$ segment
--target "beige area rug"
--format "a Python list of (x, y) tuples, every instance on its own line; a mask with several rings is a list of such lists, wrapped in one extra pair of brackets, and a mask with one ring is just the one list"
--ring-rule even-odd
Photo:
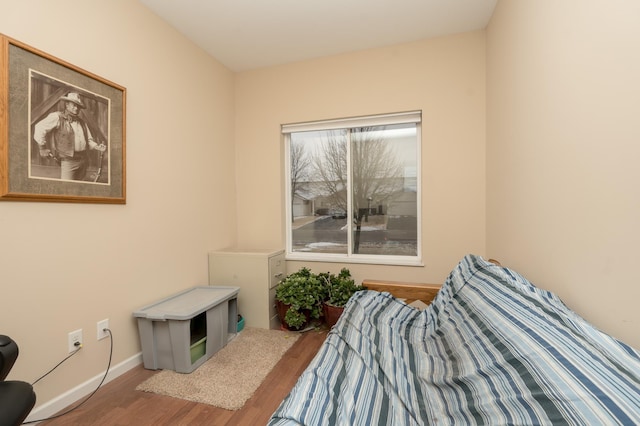
[(139, 385), (136, 390), (150, 392), (211, 405), (229, 410), (239, 410), (253, 394), (284, 354), (300, 336), (298, 333), (247, 327), (222, 349), (190, 374), (183, 374), (170, 370), (162, 370)]

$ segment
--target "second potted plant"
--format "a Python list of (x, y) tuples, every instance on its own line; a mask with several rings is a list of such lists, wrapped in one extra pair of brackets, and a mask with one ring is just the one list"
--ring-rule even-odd
[(350, 271), (346, 268), (342, 268), (338, 275), (327, 273), (323, 273), (319, 274), (320, 279), (324, 282), (327, 288), (327, 297), (323, 304), (325, 320), (328, 326), (333, 327), (342, 313), (346, 304), (353, 294), (360, 290), (364, 290), (364, 286), (356, 285), (351, 276)]

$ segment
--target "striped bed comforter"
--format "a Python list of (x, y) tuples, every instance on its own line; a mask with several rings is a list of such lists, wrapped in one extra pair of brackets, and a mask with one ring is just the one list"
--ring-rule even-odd
[(314, 359), (269, 421), (269, 425), (483, 425), (640, 425), (640, 353), (599, 331), (565, 306), (555, 295), (534, 286), (514, 271), (492, 264), (477, 256), (467, 255), (453, 270), (433, 303), (425, 310), (419, 311), (386, 293), (363, 291), (354, 296)]

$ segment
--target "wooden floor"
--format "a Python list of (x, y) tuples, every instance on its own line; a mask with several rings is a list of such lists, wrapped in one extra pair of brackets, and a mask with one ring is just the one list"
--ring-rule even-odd
[(102, 387), (97, 393), (84, 404), (70, 413), (59, 418), (40, 423), (47, 426), (66, 425), (80, 425), (105, 426), (134, 425), (138, 426), (153, 425), (230, 425), (265, 425), (268, 419), (291, 389), (300, 375), (315, 355), (326, 336), (327, 332), (312, 330), (303, 334), (273, 369), (253, 396), (240, 411), (230, 411), (208, 405), (135, 390), (136, 386), (156, 372), (145, 369), (140, 365)]

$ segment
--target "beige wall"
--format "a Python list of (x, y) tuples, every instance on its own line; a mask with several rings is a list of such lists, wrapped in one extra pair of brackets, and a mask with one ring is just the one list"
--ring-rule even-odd
[(36, 385), (38, 406), (105, 371), (108, 354), (108, 340), (96, 341), (96, 322), (108, 317), (115, 337), (114, 366), (141, 351), (133, 311), (143, 305), (188, 287), (207, 283), (207, 250), (233, 244), (235, 237), (235, 199), (233, 183), (234, 167), (233, 74), (177, 33), (136, 1), (108, 0), (4, 1), (0, 1), (0, 32), (121, 85), (127, 88), (127, 205), (91, 205), (0, 202), (0, 332), (17, 339), (22, 353), (10, 377), (32, 381), (67, 355), (67, 332), (80, 328), (84, 330), (85, 347), (55, 373)]
[(636, 306), (640, 291), (635, 267), (640, 257), (640, 166), (640, 122), (638, 118), (640, 91), (640, 3), (623, 0), (608, 1), (590, 0), (545, 1), (500, 1), (487, 31), (487, 252), (525, 275), (539, 286), (554, 291), (573, 309), (599, 327), (639, 349), (640, 345), (640, 314)]
[[(423, 259), (426, 267), (405, 267), (349, 265), (355, 279), (370, 278), (440, 282), (466, 253), (485, 254), (485, 34), (481, 31), (447, 37), (241, 73), (236, 76), (236, 152), (238, 199), (238, 240), (241, 245), (257, 244), (261, 248), (284, 247), (283, 145), (279, 125), (287, 123), (413, 110), (423, 110), (422, 138), (422, 216)], [(342, 265), (317, 263), (309, 265), (314, 271), (339, 270)], [(287, 267), (290, 272), (300, 267), (301, 262), (289, 262)]]

